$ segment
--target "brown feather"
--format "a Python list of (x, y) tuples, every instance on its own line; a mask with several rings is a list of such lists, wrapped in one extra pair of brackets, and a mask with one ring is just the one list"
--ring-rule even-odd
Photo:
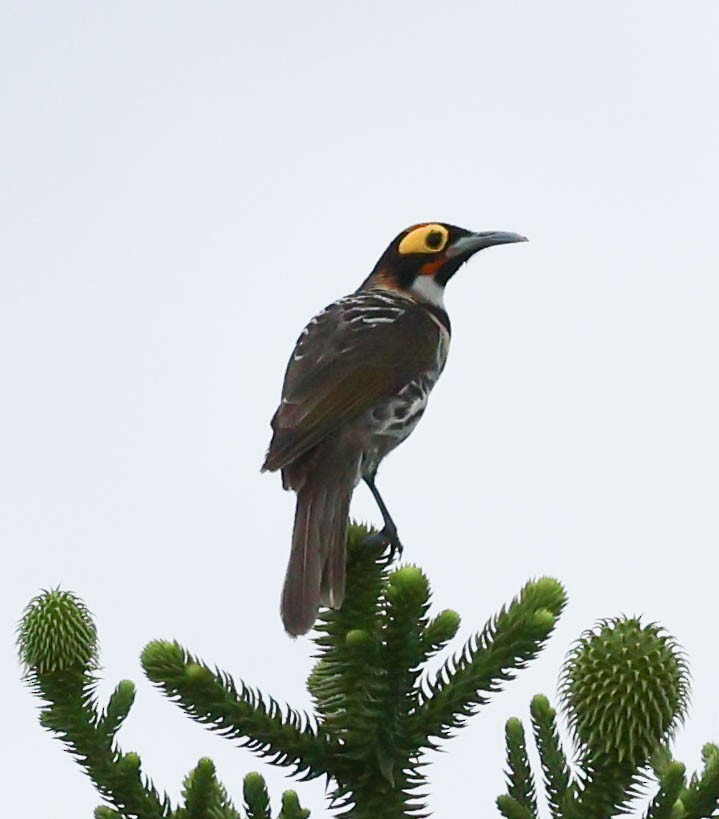
[(308, 487), (298, 493), (292, 540), (292, 547), (281, 599), (281, 615), (286, 631), (293, 636), (304, 634), (312, 627), (319, 604), (321, 576), (322, 569), (320, 552), (316, 542), (316, 518), (313, 522), (313, 516), (316, 492), (314, 488)]
[(329, 308), (300, 338), (287, 368), (283, 390), (283, 400), (272, 421), (274, 433), (262, 470), (274, 471), (291, 463), (348, 422), (394, 394), (423, 371), (436, 369), (439, 327), (425, 307), (404, 299), (401, 313), (390, 322), (374, 325), (346, 320), (347, 307), (340, 301)]
[(316, 618), (320, 603), (339, 608), (344, 597), (345, 581), (345, 555), (349, 505), (353, 487), (350, 481), (345, 480), (328, 485), (315, 481), (305, 483), (298, 493), (291, 552), (282, 593), (281, 614), (286, 631), (293, 636), (298, 636), (310, 630)]
[(331, 501), (334, 501), (327, 506), (327, 517), (328, 531), (327, 535), (328, 551), (323, 568), (320, 591), (321, 603), (332, 608), (340, 608), (344, 600), (346, 576), (346, 549), (351, 493), (336, 492)]

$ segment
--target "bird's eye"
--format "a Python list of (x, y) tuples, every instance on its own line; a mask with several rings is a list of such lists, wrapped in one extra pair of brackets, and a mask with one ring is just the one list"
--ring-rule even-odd
[(444, 235), (439, 231), (432, 231), (427, 234), (425, 241), (426, 247), (432, 250), (436, 250), (440, 249), (444, 241)]

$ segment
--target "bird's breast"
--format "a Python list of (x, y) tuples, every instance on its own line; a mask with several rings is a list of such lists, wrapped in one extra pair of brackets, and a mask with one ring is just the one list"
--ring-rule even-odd
[(450, 332), (445, 323), (428, 310), (427, 314), (436, 327), (436, 338), (435, 353), (430, 361), (425, 361), (425, 366), (393, 395), (373, 407), (365, 416), (365, 421), (380, 450), (385, 449), (380, 458), (406, 438), (415, 428), (425, 411), (430, 393), (437, 381), (446, 363), (449, 348)]

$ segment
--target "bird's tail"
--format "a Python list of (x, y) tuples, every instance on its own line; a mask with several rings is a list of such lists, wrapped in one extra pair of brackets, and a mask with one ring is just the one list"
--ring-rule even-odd
[(314, 623), (321, 603), (337, 609), (342, 605), (345, 589), (346, 553), (349, 507), (353, 487), (351, 482), (338, 482), (329, 486), (309, 479), (298, 491), (291, 552), (282, 594), (281, 615), (286, 631), (294, 636), (306, 633)]

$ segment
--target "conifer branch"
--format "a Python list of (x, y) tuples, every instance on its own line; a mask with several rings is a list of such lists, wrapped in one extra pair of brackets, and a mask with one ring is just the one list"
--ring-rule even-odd
[(714, 743), (707, 743), (702, 750), (704, 769), (700, 775), (694, 774), (687, 788), (682, 791), (680, 799), (684, 812), (679, 819), (704, 819), (715, 815), (719, 808), (719, 749)]
[(251, 689), (241, 682), (238, 687), (230, 676), (218, 670), (213, 671), (175, 642), (155, 641), (147, 645), (141, 656), (141, 662), (148, 678), (191, 717), (227, 738), (235, 740), (240, 739), (246, 747), (264, 757), (269, 757), (274, 765), (294, 767), (295, 773), (305, 772), (307, 779), (330, 771), (330, 739), (326, 732), (319, 731), (308, 716), (286, 707), (284, 714), (282, 707), (271, 697), (266, 701), (260, 693)]
[(247, 819), (271, 819), (270, 800), (264, 779), (260, 774), (255, 772), (246, 775), (243, 782), (243, 793)]
[(524, 730), (520, 720), (513, 718), (506, 723), (505, 734), (507, 753), (507, 767), (508, 795), (526, 810), (529, 815), (536, 817), (537, 813), (536, 789), (527, 752), (526, 740)]
[(672, 638), (655, 623), (644, 625), (639, 618), (614, 618), (600, 621), (595, 628), (584, 633), (569, 652), (560, 677), (560, 694), (570, 727), (582, 752), (581, 763), (586, 776), (583, 786), (577, 795), (578, 816), (602, 816), (626, 809), (639, 793), (640, 784), (647, 779), (645, 772), (659, 745), (669, 739), (685, 717), (689, 688), (689, 677), (683, 653)]
[[(338, 819), (401, 819), (426, 816), (423, 751), (447, 737), (534, 657), (550, 634), (567, 598), (560, 584), (549, 578), (531, 582), (427, 682), (422, 675), (427, 660), (450, 641), (459, 627), (459, 616), (449, 609), (430, 619), (430, 582), (414, 565), (392, 570), (380, 547), (363, 545), (367, 530), (353, 525), (350, 530), (347, 598), (341, 610), (322, 612), (317, 628), (318, 660), (308, 682), (318, 717), (299, 713), (209, 667), (174, 642), (151, 642), (141, 656), (148, 677), (194, 719), (303, 777), (328, 776), (330, 801)], [(628, 808), (646, 782), (649, 763), (653, 766), (660, 785), (643, 819), (708, 819), (719, 811), (719, 747), (709, 743), (703, 750), (704, 769), (686, 783), (684, 766), (672, 759), (666, 744), (685, 715), (689, 691), (685, 658), (675, 642), (660, 627), (630, 618), (607, 620), (582, 635), (567, 657), (560, 681), (560, 696), (578, 751), (576, 777), (572, 776), (558, 736), (555, 712), (543, 696), (533, 698), (530, 715), (552, 819), (607, 819)], [(57, 590), (44, 593), (30, 603), (20, 624), (18, 638), (27, 681), (44, 702), (40, 721), (66, 743), (109, 804), (95, 809), (97, 819), (241, 819), (206, 758), (184, 779), (183, 804), (174, 809), (142, 773), (138, 754), (122, 752), (115, 739), (133, 705), (136, 690), (130, 681), (119, 682), (102, 711), (96, 702), (97, 634), (88, 610), (72, 594)], [(506, 725), (508, 792), (496, 800), (504, 819), (538, 819), (537, 794), (521, 722), (512, 718)], [(243, 789), (247, 819), (272, 819), (269, 795), (260, 774), (248, 774)], [(294, 791), (285, 791), (278, 819), (308, 819)]]
[(641, 770), (635, 765), (624, 761), (620, 763), (616, 760), (602, 760), (598, 765), (585, 757), (580, 766), (586, 778), (582, 788), (578, 789), (574, 801), (566, 807), (566, 819), (604, 819), (629, 810), (631, 802), (641, 793), (640, 786), (645, 779)]
[[(89, 611), (74, 594), (56, 589), (39, 595), (27, 606), (18, 628), (18, 643), (27, 681), (35, 693), (42, 698), (41, 723), (59, 737), (88, 774), (99, 792), (114, 808), (104, 805), (94, 810), (95, 819), (240, 819), (223, 786), (216, 780), (214, 764), (208, 759), (202, 759), (184, 781), (184, 804), (173, 810), (167, 794), (160, 795), (149, 779), (142, 774), (140, 758), (135, 752), (123, 753), (114, 738), (134, 703), (135, 687), (130, 681), (121, 681), (112, 694), (105, 709), (99, 710), (95, 695), (98, 658), (96, 629)], [(286, 792), (283, 804), (287, 803), (286, 819), (305, 819), (310, 813), (300, 808), (295, 792)]]
[[(348, 597), (340, 610), (321, 614), (315, 641), (320, 647), (320, 656), (308, 683), (324, 728), (342, 746), (333, 763), (335, 784), (332, 791), (333, 802), (346, 816), (397, 817), (417, 814), (424, 807), (416, 791), (425, 783), (417, 760), (418, 750), (403, 734), (403, 718), (416, 700), (416, 682), (421, 662), (447, 635), (447, 618), (433, 626), (432, 633), (426, 638), (429, 585), (422, 572), (414, 567), (405, 567), (391, 573), (381, 548), (362, 545), (368, 530), (352, 526), (349, 539)], [(351, 628), (359, 622), (364, 628)], [(357, 609), (364, 609), (363, 617)]]
[[(711, 794), (719, 769), (719, 748), (705, 745), (705, 771), (701, 778), (695, 776), (687, 789), (684, 785), (684, 765), (673, 761), (665, 744), (685, 716), (688, 697), (688, 671), (683, 652), (666, 632), (655, 624), (643, 625), (637, 617), (600, 621), (596, 628), (585, 632), (569, 652), (560, 677), (560, 697), (579, 751), (577, 779), (573, 781), (559, 740), (554, 711), (544, 696), (534, 697), (531, 708), (532, 723), (543, 772), (547, 799), (553, 819), (608, 819), (628, 810), (647, 783), (647, 771), (651, 762), (661, 785), (645, 815), (645, 819), (706, 819), (717, 809), (717, 793)], [(531, 785), (531, 772), (524, 769), (524, 758), (519, 750), (515, 751), (516, 761), (510, 764), (509, 793), (497, 801), (504, 816), (514, 815)]]
[(552, 709), (546, 697), (539, 695), (533, 698), (530, 708), (534, 739), (538, 751), (543, 774), (546, 795), (549, 806), (555, 819), (563, 819), (566, 803), (572, 799), (571, 778), (568, 764), (560, 743), (556, 720), (556, 711)]
[(296, 792), (292, 790), (287, 790), (282, 794), (281, 810), (278, 819), (307, 819), (310, 815), (310, 811), (301, 807)]
[(666, 769), (659, 779), (660, 788), (650, 805), (645, 815), (645, 819), (675, 819), (677, 803), (685, 784), (685, 766), (681, 762), (673, 761), (667, 765)]
[[(417, 680), (427, 653), (423, 638), (428, 625), (429, 585), (427, 579), (417, 567), (407, 566), (390, 575), (386, 592), (387, 604), (383, 645), (384, 685), (377, 705), (378, 718), (376, 730), (379, 769), (392, 786), (397, 774), (418, 756), (418, 748), (404, 729), (407, 714), (416, 708), (418, 697)], [(416, 776), (406, 784), (415, 787), (421, 783), (422, 777)]]
[(117, 686), (111, 695), (106, 708), (97, 720), (97, 734), (104, 734), (109, 738), (114, 737), (124, 722), (134, 702), (136, 692), (134, 684), (128, 680), (123, 680)]
[(131, 706), (135, 688), (126, 680), (116, 689), (103, 716), (98, 715), (95, 696), (96, 680), (95, 672), (98, 664), (97, 635), (90, 613), (82, 602), (73, 595), (56, 589), (39, 595), (27, 606), (18, 630), (18, 641), (26, 679), (34, 690), (45, 702), (41, 710), (41, 724), (56, 734), (89, 775), (101, 795), (124, 816), (145, 819), (163, 819), (171, 814), (169, 798), (158, 793), (150, 781), (142, 775), (138, 754), (123, 753), (114, 741), (115, 733)]
[(172, 819), (240, 819), (240, 815), (235, 809), (224, 788), (217, 779), (214, 763), (209, 758), (203, 758), (198, 763), (196, 767), (185, 779), (183, 785), (183, 796), (186, 804), (172, 813)]
[(382, 620), (384, 612), (384, 579), (389, 565), (381, 546), (362, 546), (368, 530), (363, 527), (351, 526), (348, 539), (348, 593), (340, 610), (325, 609), (320, 614), (313, 640), (319, 649), (317, 662), (310, 676), (308, 684), (323, 731), (344, 746), (351, 747), (355, 756), (371, 757), (376, 724), (379, 718), (377, 703), (382, 699), (385, 683), (382, 662)]
[(544, 578), (527, 584), (511, 605), (489, 621), (481, 632), (468, 641), (461, 652), (448, 660), (433, 680), (427, 683), (420, 699), (420, 706), (411, 721), (411, 731), (423, 734), (423, 745), (433, 747), (432, 738), (444, 739), (451, 735), (451, 730), (462, 726), (467, 718), (488, 702), (490, 694), (497, 692), (536, 656), (553, 631), (557, 619), (566, 604), (566, 596), (561, 584), (550, 578)]
[(500, 812), (505, 819), (537, 819), (537, 814), (533, 812), (514, 798), (508, 795), (503, 795), (496, 798), (497, 806)]

